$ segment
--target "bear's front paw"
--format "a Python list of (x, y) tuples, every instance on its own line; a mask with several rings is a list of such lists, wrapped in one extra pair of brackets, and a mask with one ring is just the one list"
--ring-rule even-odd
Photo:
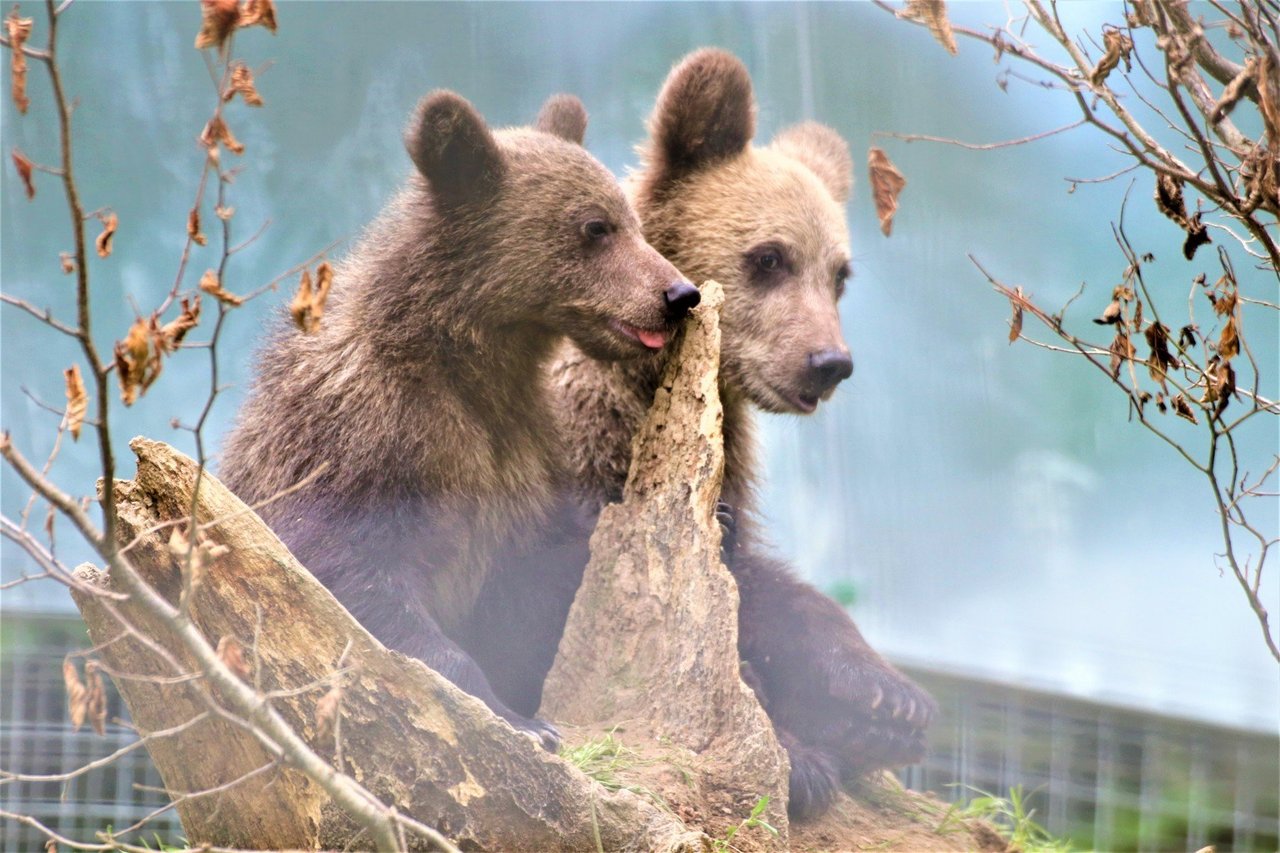
[(717, 501), (715, 512), (715, 517), (721, 528), (722, 537), (721, 548), (722, 560), (727, 563), (736, 548), (737, 540), (737, 524), (734, 507), (729, 503), (722, 501)]
[(829, 678), (829, 691), (834, 698), (852, 705), (858, 713), (877, 721), (896, 722), (907, 727), (923, 730), (929, 726), (937, 712), (937, 705), (929, 694), (905, 676), (887, 666), (869, 666), (864, 662), (849, 663), (839, 660), (832, 668)]
[(502, 716), (517, 730), (529, 737), (549, 752), (556, 753), (561, 743), (562, 737), (557, 728), (550, 723), (538, 718), (525, 718), (511, 712)]
[(783, 731), (778, 731), (779, 742), (787, 750), (790, 768), (787, 810), (789, 819), (800, 821), (816, 818), (826, 812), (834, 801), (840, 787), (840, 776), (833, 758), (820, 749), (803, 744)]

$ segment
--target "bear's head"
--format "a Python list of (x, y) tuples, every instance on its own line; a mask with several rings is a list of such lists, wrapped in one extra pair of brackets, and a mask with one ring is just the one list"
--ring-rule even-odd
[(468, 292), (440, 295), (494, 326), (549, 336), (566, 335), (593, 358), (617, 359), (663, 348), (676, 324), (698, 301), (700, 292), (644, 240), (639, 221), (614, 177), (581, 146), (587, 115), (578, 99), (559, 95), (546, 102), (535, 127), (491, 131), (469, 102), (451, 92), (437, 91), (422, 99), (406, 132), (405, 143), (423, 181), (419, 187), (431, 208), (427, 239), (434, 260), (453, 267), (451, 279), (465, 283)]
[(722, 379), (729, 393), (739, 392), (768, 412), (810, 413), (852, 372), (852, 361), (841, 331), (837, 305), (850, 272), (849, 239), (843, 208), (853, 182), (848, 145), (831, 128), (808, 122), (783, 131), (766, 147), (753, 147), (755, 105), (749, 75), (741, 62), (722, 50), (704, 49), (691, 54), (671, 72), (659, 96), (650, 123), (650, 139), (642, 149), (643, 167), (633, 178), (634, 197), (650, 243), (696, 283), (713, 278), (724, 285), (726, 298), (722, 313)]

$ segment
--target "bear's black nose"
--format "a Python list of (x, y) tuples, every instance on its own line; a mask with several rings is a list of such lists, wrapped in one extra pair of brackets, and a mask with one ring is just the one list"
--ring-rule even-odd
[(809, 365), (808, 377), (810, 386), (819, 394), (827, 392), (853, 373), (853, 364), (850, 354), (842, 349), (830, 349), (822, 351), (810, 353), (808, 357)]
[(668, 319), (674, 321), (681, 319), (694, 307), (700, 303), (701, 294), (697, 287), (687, 281), (682, 280), (670, 286), (664, 293), (664, 297)]

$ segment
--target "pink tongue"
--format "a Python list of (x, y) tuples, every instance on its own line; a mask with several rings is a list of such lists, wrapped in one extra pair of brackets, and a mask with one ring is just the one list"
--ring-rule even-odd
[(640, 341), (646, 346), (652, 349), (660, 349), (665, 345), (666, 339), (666, 334), (662, 331), (649, 331), (638, 329), (634, 330)]

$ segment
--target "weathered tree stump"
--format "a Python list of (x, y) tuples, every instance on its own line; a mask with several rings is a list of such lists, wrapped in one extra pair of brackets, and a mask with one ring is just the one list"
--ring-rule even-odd
[[(666, 791), (680, 812), (713, 834), (746, 818), (760, 797), (770, 797), (766, 820), (780, 831), (773, 843), (785, 848), (788, 761), (759, 702), (740, 677), (737, 624), (737, 585), (720, 558), (721, 531), (716, 515), (723, 472), (722, 410), (717, 387), (720, 348), (719, 309), (724, 297), (718, 282), (702, 284), (702, 303), (689, 317), (645, 421), (635, 438), (631, 468), (621, 503), (604, 508), (591, 541), (591, 557), (544, 693), (542, 716), (597, 732), (627, 720), (626, 745), (641, 749), (644, 743), (682, 746), (681, 764), (701, 802), (697, 807)], [(757, 844), (770, 836), (754, 833)]]

